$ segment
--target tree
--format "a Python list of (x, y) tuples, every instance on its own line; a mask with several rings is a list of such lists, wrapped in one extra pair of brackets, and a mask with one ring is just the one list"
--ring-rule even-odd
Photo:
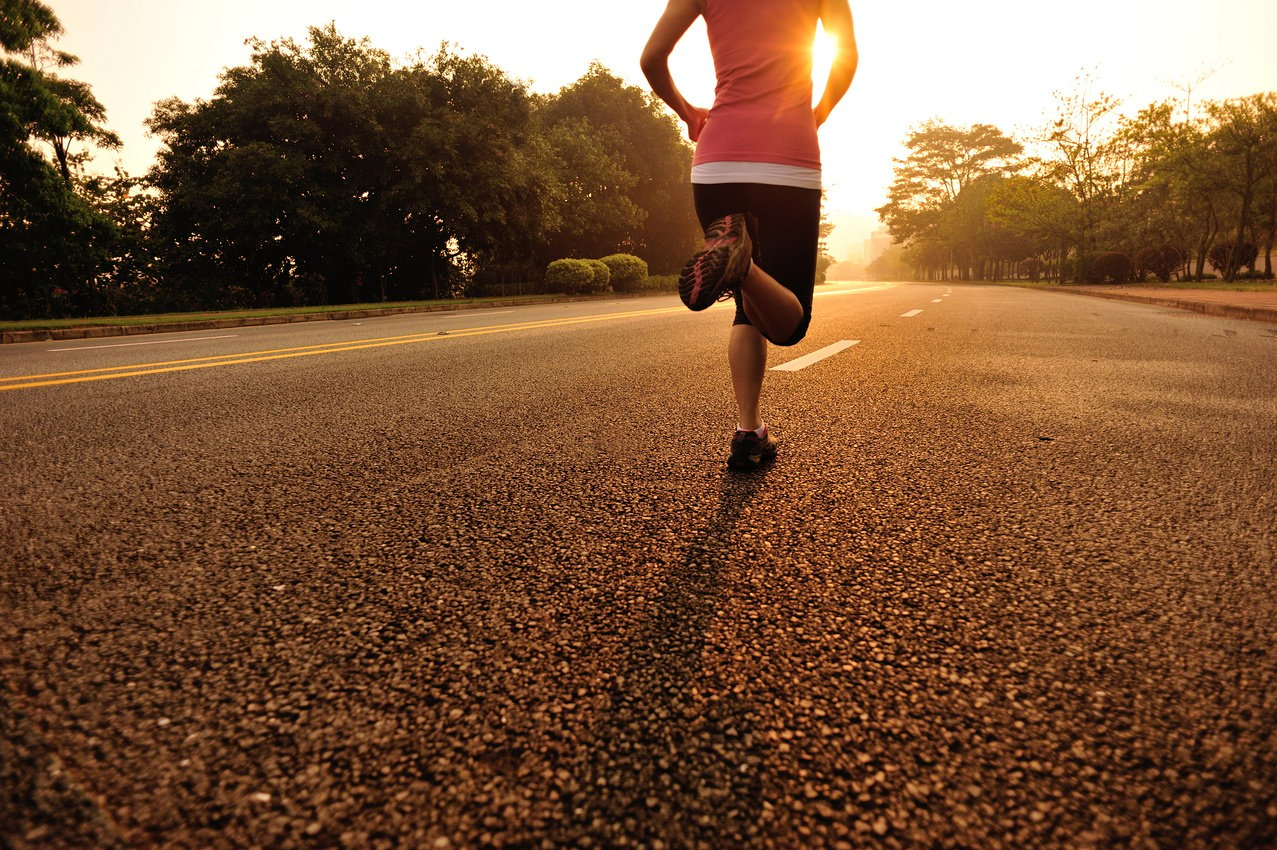
[(1056, 93), (1057, 115), (1038, 141), (1049, 153), (1043, 161), (1045, 176), (1068, 190), (1077, 201), (1081, 227), (1076, 234), (1078, 255), (1083, 256), (1092, 251), (1096, 228), (1108, 202), (1113, 198), (1122, 173), (1113, 165), (1121, 146), (1115, 143), (1109, 126), (1121, 101), (1102, 92), (1092, 92), (1093, 82), (1087, 75), (1081, 75), (1073, 93)]
[[(598, 63), (593, 63), (585, 75), (546, 100), (539, 111), (543, 126), (561, 153), (584, 155), (581, 177), (574, 177), (569, 173), (577, 164), (572, 158), (561, 159), (560, 177), (574, 184), (572, 193), (593, 193), (588, 181), (600, 177), (596, 169), (598, 153), (611, 158), (619, 172), (613, 180), (603, 179), (597, 186), (603, 197), (616, 194), (619, 185), (634, 210), (613, 209), (608, 227), (600, 227), (592, 238), (598, 245), (610, 245), (604, 253), (623, 248), (645, 259), (657, 274), (677, 271), (697, 245), (700, 233), (687, 185), (691, 166), (691, 149), (683, 139), (681, 126), (655, 96), (625, 82)], [(565, 125), (580, 138), (569, 143), (562, 130)], [(598, 248), (581, 246), (591, 256), (598, 256)]]
[(966, 186), (983, 176), (1009, 173), (1015, 170), (1015, 160), (1022, 152), (1022, 146), (991, 125), (979, 124), (963, 130), (933, 119), (912, 130), (905, 141), (910, 153), (906, 158), (896, 160), (896, 169), (887, 204), (877, 210), (898, 243), (927, 233), (940, 224), (943, 212), (953, 207)]
[(932, 120), (912, 130), (906, 141), (911, 153), (897, 162), (888, 202), (877, 211), (898, 244), (916, 246), (901, 255), (921, 273), (946, 277), (948, 265), (956, 264), (963, 279), (992, 272), (984, 268), (983, 258), (992, 246), (986, 243), (985, 202), (988, 196), (985, 181), (1001, 177), (1017, 169), (1022, 146), (991, 125), (979, 124), (963, 129)]
[(1079, 241), (1078, 234), (1082, 227), (1082, 216), (1076, 198), (1067, 191), (1039, 174), (1034, 176), (1014, 176), (999, 182), (992, 190), (989, 200), (989, 216), (992, 221), (1025, 238), (1035, 247), (1036, 253), (1044, 255), (1054, 253), (1057, 257), (1057, 279), (1063, 284), (1065, 277), (1065, 260), (1071, 247)]
[[(63, 29), (52, 9), (37, 0), (0, 0), (0, 143), (0, 316), (58, 315), (77, 312), (91, 303), (99, 269), (115, 235), (113, 226), (75, 193), (69, 150), (70, 140), (83, 139), (109, 143), (115, 138), (100, 126), (104, 113), (86, 85), (57, 77), (32, 64), (44, 57), (53, 57), (60, 68), (75, 64), (75, 57), (54, 50), (48, 45)], [(50, 143), (59, 163), (56, 168), (41, 152), (40, 143)]]
[(592, 258), (635, 249), (645, 213), (632, 199), (630, 194), (639, 179), (628, 171), (620, 154), (608, 149), (591, 122), (585, 118), (565, 118), (546, 129), (543, 134), (548, 169), (553, 177), (548, 201), (553, 212), (545, 238), (546, 257), (559, 258)]
[[(1272, 93), (1208, 103), (1206, 109), (1215, 126), (1208, 139), (1209, 150), (1227, 170), (1229, 175), (1228, 190), (1236, 196), (1237, 202), (1233, 237), (1227, 259), (1221, 271), (1226, 280), (1233, 280), (1244, 265), (1242, 248), (1247, 244), (1248, 232), (1254, 224), (1251, 217), (1256, 211), (1256, 197), (1264, 184), (1272, 178), (1277, 158), (1273, 152), (1277, 145), (1277, 96)], [(1268, 241), (1272, 245), (1272, 230), (1269, 226)]]
[(536, 146), (532, 102), (525, 88), (481, 57), (463, 57), (447, 48), (398, 69), (366, 40), (346, 39), (331, 26), (310, 29), (306, 46), (290, 40), (255, 44), (251, 64), (226, 71), (212, 99), (189, 104), (174, 99), (158, 105), (149, 125), (167, 143), (152, 177), (161, 194), (156, 229), (166, 256), (166, 273), (196, 301), (227, 306), (450, 296), (482, 267), (529, 261), (541, 227), (545, 175), (531, 166)]

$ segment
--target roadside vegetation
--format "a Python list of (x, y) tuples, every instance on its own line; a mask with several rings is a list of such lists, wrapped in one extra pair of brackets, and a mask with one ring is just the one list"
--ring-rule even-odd
[[(89, 85), (71, 78), (77, 59), (54, 46), (63, 26), (41, 0), (0, 0), (0, 320), (55, 320), (209, 311), (280, 310), (473, 298), (664, 290), (701, 237), (686, 187), (692, 152), (677, 121), (651, 96), (596, 63), (577, 81), (553, 94), (537, 94), (485, 58), (447, 46), (400, 63), (367, 41), (346, 38), (332, 26), (310, 28), (306, 41), (256, 41), (247, 65), (225, 69), (207, 101), (161, 100), (148, 123), (164, 146), (149, 173), (101, 175), (91, 171), (92, 152), (120, 145)], [(867, 270), (875, 278), (936, 280), (1173, 281), (1269, 277), (1277, 217), (1277, 94), (1200, 104), (1155, 103), (1132, 118), (1084, 79), (1074, 95), (1060, 96), (1055, 117), (1033, 138), (1015, 139), (987, 124), (960, 129), (935, 120), (913, 129), (882, 215), (897, 244)], [(819, 258), (818, 282), (833, 260)]]
[(1096, 283), (1273, 280), (1272, 256), (1277, 235), (1277, 92), (1193, 105), (1190, 99), (1151, 104), (1134, 115), (1123, 113), (1120, 101), (1097, 90), (1094, 81), (1083, 75), (1072, 93), (1058, 94), (1053, 113), (1039, 130), (1017, 139), (988, 124), (958, 128), (934, 119), (913, 129), (905, 142), (909, 154), (899, 159), (887, 203), (877, 210), (892, 234), (894, 245), (868, 268), (871, 276), (925, 280), (1012, 280)]
[(332, 26), (311, 28), (306, 41), (255, 42), (249, 64), (225, 70), (211, 98), (190, 103), (173, 98), (157, 104), (148, 126), (164, 143), (155, 167), (146, 175), (97, 176), (88, 170), (91, 149), (119, 145), (88, 85), (65, 77), (77, 59), (52, 48), (62, 27), (49, 7), (37, 0), (0, 1), (0, 320), (231, 309), (272, 308), (544, 294), (547, 266), (557, 259), (634, 255), (656, 275), (673, 273), (696, 246), (700, 236), (686, 185), (692, 153), (675, 121), (654, 98), (595, 63), (578, 81), (551, 95), (536, 94), (483, 57), (465, 55), (448, 45), (400, 65), (366, 40), (347, 39)]

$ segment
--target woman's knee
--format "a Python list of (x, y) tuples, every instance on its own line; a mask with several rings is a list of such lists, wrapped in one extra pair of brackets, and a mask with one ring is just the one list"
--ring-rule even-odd
[(789, 336), (781, 340), (769, 339), (770, 342), (779, 347), (790, 347), (797, 344), (803, 340), (807, 334), (811, 320), (811, 314), (810, 310), (806, 310), (799, 324)]

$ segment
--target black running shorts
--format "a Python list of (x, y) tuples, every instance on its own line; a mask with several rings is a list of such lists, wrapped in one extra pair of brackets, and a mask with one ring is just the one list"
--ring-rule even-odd
[[(695, 209), (703, 228), (716, 219), (731, 213), (751, 213), (757, 218), (760, 255), (757, 265), (796, 295), (803, 307), (804, 316), (794, 333), (788, 340), (770, 340), (775, 344), (786, 346), (795, 344), (805, 338), (811, 319), (819, 235), (821, 190), (753, 183), (725, 183), (721, 184), (693, 184)], [(734, 324), (749, 324), (738, 292), (736, 296), (736, 313)]]

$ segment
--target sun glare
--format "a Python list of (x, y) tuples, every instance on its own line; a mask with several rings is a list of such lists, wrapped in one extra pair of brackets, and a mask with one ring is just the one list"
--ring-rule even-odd
[(813, 44), (813, 63), (812, 74), (813, 84), (816, 89), (815, 93), (818, 97), (827, 79), (838, 50), (838, 44), (836, 38), (826, 33), (819, 23)]

